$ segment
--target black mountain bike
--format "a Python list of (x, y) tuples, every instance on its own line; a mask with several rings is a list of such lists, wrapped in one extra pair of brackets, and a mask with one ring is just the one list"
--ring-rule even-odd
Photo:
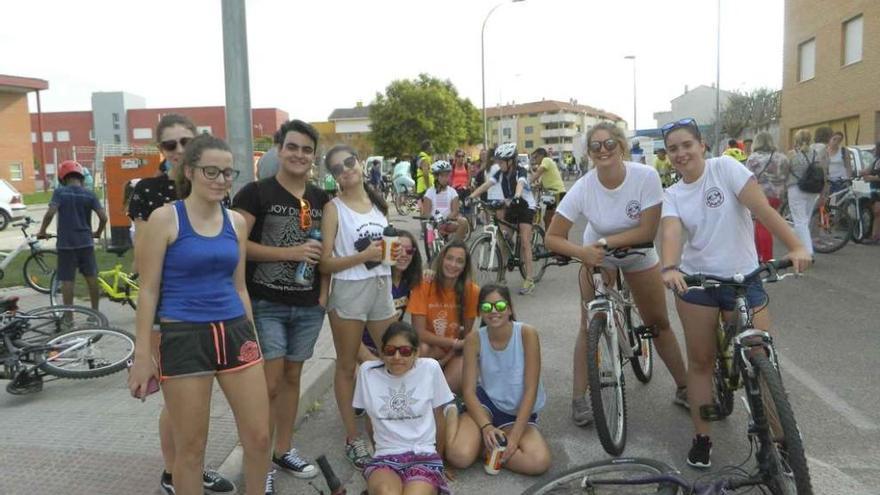
[[(538, 225), (532, 225), (532, 236), (525, 247), (519, 235), (518, 226), (497, 218), (496, 212), (501, 206), (492, 202), (480, 202), (483, 208), (490, 213), (491, 224), (484, 226), (481, 231), (476, 232), (470, 246), (470, 253), (478, 284), (493, 282), (501, 283), (505, 278), (505, 272), (519, 269), (521, 276), (526, 278), (525, 265), (521, 256), (521, 249), (531, 249), (533, 264), (533, 282), (538, 283), (544, 274), (548, 261), (548, 256), (540, 256), (546, 252), (544, 239), (545, 235), (543, 228)], [(512, 231), (512, 238), (504, 232), (503, 226)]]

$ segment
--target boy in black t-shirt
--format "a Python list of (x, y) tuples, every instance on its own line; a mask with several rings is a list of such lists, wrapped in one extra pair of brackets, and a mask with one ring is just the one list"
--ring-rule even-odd
[[(271, 405), (274, 439), (272, 459), (274, 464), (301, 478), (311, 478), (318, 474), (316, 467), (292, 448), (293, 426), (298, 408), (300, 381), (303, 362), (312, 356), (315, 343), (324, 321), (326, 300), (329, 290), (329, 276), (319, 275), (317, 264), (321, 255), (321, 242), (314, 239), (315, 230), (319, 231), (324, 206), (330, 199), (325, 192), (308, 181), (313, 162), (319, 134), (310, 124), (297, 120), (284, 123), (276, 135), (279, 163), (277, 175), (245, 185), (233, 199), (233, 207), (245, 217), (249, 231), (247, 250), (247, 284), (265, 363), (264, 367)], [(313, 274), (310, 281), (297, 272), (302, 269)]]

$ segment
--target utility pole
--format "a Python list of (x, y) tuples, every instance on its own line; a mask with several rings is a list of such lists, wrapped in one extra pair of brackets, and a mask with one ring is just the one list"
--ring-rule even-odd
[(223, 43), (225, 76), (227, 140), (233, 152), (235, 168), (242, 172), (233, 184), (233, 194), (242, 187), (253, 180), (253, 141), (250, 97), (245, 7), (245, 0), (222, 0)]

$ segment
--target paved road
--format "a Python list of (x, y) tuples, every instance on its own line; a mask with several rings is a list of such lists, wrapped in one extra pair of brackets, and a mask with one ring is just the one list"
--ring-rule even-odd
[[(880, 398), (876, 368), (880, 363), (875, 352), (880, 346), (877, 324), (880, 280), (880, 247), (849, 245), (834, 255), (819, 255), (816, 267), (803, 277), (768, 286), (784, 380), (804, 438), (816, 493), (875, 494), (880, 483), (880, 425)], [(550, 268), (534, 296), (514, 296), (517, 314), (522, 320), (535, 324), (542, 333), (543, 379), (550, 399), (540, 418), (541, 429), (550, 442), (553, 458), (552, 474), (583, 463), (607, 458), (592, 428), (581, 429), (569, 422), (571, 348), (577, 321), (578, 293), (575, 267)], [(695, 479), (703, 474), (688, 467), (684, 461), (692, 434), (688, 413), (671, 403), (674, 384), (659, 359), (652, 383), (643, 386), (628, 373), (629, 436), (625, 455), (660, 459), (680, 469), (687, 478)], [(354, 472), (343, 456), (340, 422), (331, 390), (322, 399), (322, 408), (302, 423), (296, 442), (309, 457), (326, 453), (341, 477), (350, 482), (349, 493), (358, 493), (365, 486), (359, 473)], [(713, 475), (717, 475), (723, 466), (752, 465), (746, 435), (746, 417), (740, 399), (732, 417), (714, 425)], [(452, 486), (459, 493), (518, 493), (538, 480), (508, 473), (489, 478), (478, 464), (460, 473)], [(304, 482), (282, 474), (280, 479), (283, 493), (316, 493)], [(683, 346), (679, 323), (672, 308), (671, 298), (667, 298), (674, 325)], [(521, 283), (517, 274), (508, 275), (511, 288)], [(323, 487), (323, 481), (314, 481), (315, 486)]]

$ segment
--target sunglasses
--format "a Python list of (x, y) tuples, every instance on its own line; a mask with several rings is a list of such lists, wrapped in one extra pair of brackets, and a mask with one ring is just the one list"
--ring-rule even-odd
[(344, 168), (353, 169), (358, 162), (357, 155), (352, 155), (343, 160), (341, 164), (335, 164), (328, 167), (331, 175), (335, 176), (339, 176), (343, 172)]
[(677, 129), (686, 127), (694, 129), (696, 137), (701, 137), (701, 134), (699, 128), (695, 119), (691, 118), (686, 118), (680, 120), (668, 123), (661, 127), (662, 138), (663, 136), (664, 140), (668, 134)]
[(306, 230), (310, 228), (312, 224), (310, 203), (304, 199), (300, 199), (300, 224), (302, 230)]
[(200, 169), (205, 177), (210, 180), (216, 180), (221, 174), (226, 181), (234, 181), (240, 174), (240, 170), (229, 168), (222, 169), (216, 166), (195, 166), (194, 164), (193, 168)]
[(505, 311), (509, 306), (509, 302), (502, 300), (500, 300), (493, 303), (491, 302), (485, 301), (480, 304), (480, 308), (481, 312), (485, 313), (489, 313), (493, 311), (500, 312), (498, 313)]
[(174, 140), (174, 139), (162, 141), (159, 144), (162, 150), (169, 152), (172, 152), (176, 150), (179, 143), (181, 148), (185, 148), (186, 146), (193, 138), (183, 137), (178, 140)]
[(599, 152), (603, 147), (609, 152), (614, 150), (617, 148), (618, 144), (617, 140), (610, 138), (603, 141), (593, 141), (589, 142), (588, 147), (593, 152)]
[(413, 247), (403, 247), (399, 249), (401, 249), (401, 252), (407, 255), (411, 255), (415, 252), (415, 248)]
[(382, 352), (384, 356), (391, 357), (399, 352), (402, 357), (408, 357), (412, 356), (415, 351), (415, 347), (408, 345), (400, 346), (386, 345), (382, 348)]

